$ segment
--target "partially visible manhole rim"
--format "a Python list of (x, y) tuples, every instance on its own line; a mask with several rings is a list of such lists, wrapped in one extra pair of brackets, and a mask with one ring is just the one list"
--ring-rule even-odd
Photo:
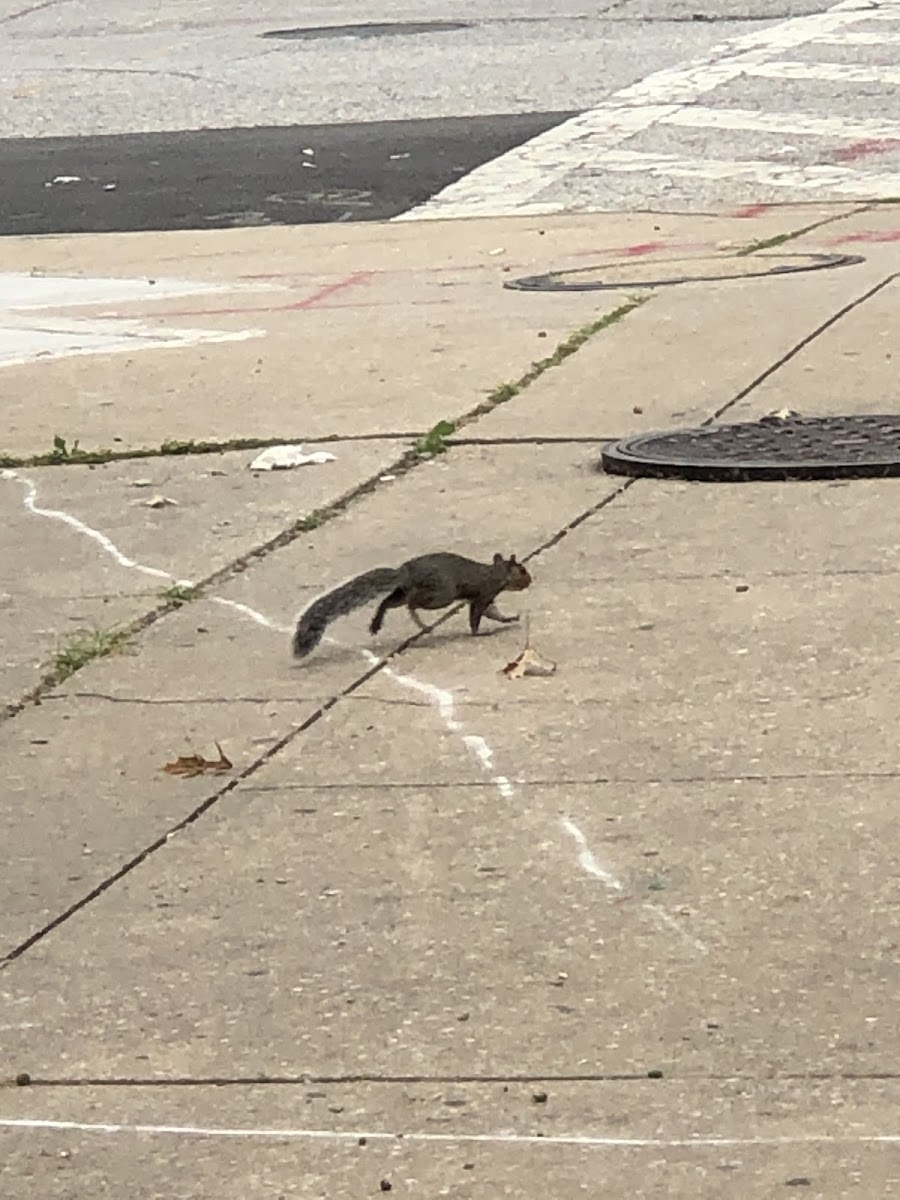
[[(624, 264), (620, 262), (604, 264), (598, 267), (577, 268), (571, 271), (552, 272), (503, 282), (503, 287), (512, 290), (562, 292), (576, 292), (626, 289), (631, 288), (655, 288), (690, 283), (727, 282), (752, 278), (771, 278), (799, 273), (838, 268), (861, 264), (866, 260), (860, 255), (814, 253), (783, 253), (767, 255), (761, 252), (752, 255), (708, 256), (700, 261), (716, 260), (726, 262), (738, 259), (743, 262), (762, 261), (768, 258), (803, 260), (795, 265), (790, 264), (770, 267), (766, 270), (716, 274), (685, 274), (680, 276), (647, 280), (618, 280), (611, 282), (566, 282), (570, 277), (606, 269), (621, 270)], [(697, 261), (696, 259), (678, 259), (667, 261), (678, 263)]]
[(344, 37), (363, 39), (372, 39), (395, 36), (411, 36), (419, 34), (450, 32), (471, 28), (472, 22), (451, 20), (439, 21), (379, 22), (325, 26), (319, 26), (267, 31), (259, 35), (263, 38), (290, 40), (320, 40)]
[(665, 478), (728, 482), (900, 477), (900, 414), (863, 414), (836, 417), (767, 417), (759, 421), (647, 433), (627, 437), (604, 448), (597, 468), (608, 473), (638, 477)]

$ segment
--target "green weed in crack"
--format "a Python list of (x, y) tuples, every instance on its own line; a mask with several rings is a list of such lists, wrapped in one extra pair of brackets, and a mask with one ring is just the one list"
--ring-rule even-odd
[(198, 587), (191, 585), (176, 583), (159, 593), (160, 598), (169, 609), (179, 608), (197, 598), (201, 593)]
[(82, 668), (90, 661), (122, 651), (127, 645), (131, 635), (127, 629), (104, 629), (96, 628), (77, 631), (67, 638), (57, 651), (50, 669), (41, 680), (44, 688), (57, 686)]
[(420, 457), (427, 457), (445, 453), (448, 448), (446, 439), (454, 433), (456, 427), (452, 421), (442, 420), (437, 423), (425, 436), (417, 441), (415, 445), (415, 453)]

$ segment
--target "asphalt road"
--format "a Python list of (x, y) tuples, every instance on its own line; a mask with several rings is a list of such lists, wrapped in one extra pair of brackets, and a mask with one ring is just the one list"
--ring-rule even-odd
[(0, 140), (0, 235), (214, 228), (388, 219), (420, 203), (475, 168), (567, 119), (572, 112), (534, 115), (382, 122), (34, 139)]
[(621, 0), (594, 7), (572, 0), (457, 0), (451, 11), (426, 0), (312, 3), (291, 14), (281, 0), (220, 0), (214, 10), (168, 0), (149, 6), (113, 0), (99, 8), (76, 0), (0, 1), (0, 212), (0, 232), (15, 233), (152, 229), (431, 216), (444, 218), (581, 211), (720, 211), (759, 204), (892, 199), (900, 195), (900, 0), (833, 6), (802, 0)]

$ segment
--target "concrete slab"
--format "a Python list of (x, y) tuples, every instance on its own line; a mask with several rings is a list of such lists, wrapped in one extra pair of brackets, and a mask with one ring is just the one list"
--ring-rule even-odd
[(0, 712), (8, 705), (14, 705), (33, 689), (43, 673), (48, 670), (57, 653), (67, 645), (75, 635), (97, 628), (108, 629), (125, 624), (140, 612), (152, 608), (157, 602), (156, 596), (149, 592), (114, 597), (101, 595), (48, 599), (7, 592), (0, 595)]
[[(62, 272), (83, 277), (184, 278), (232, 284), (234, 293), (219, 297), (145, 299), (60, 309), (81, 321), (86, 335), (96, 322), (137, 321), (161, 331), (201, 329), (248, 337), (241, 340), (170, 349), (42, 360), (42, 406), (35, 412), (31, 361), (5, 367), (8, 453), (23, 455), (46, 451), (56, 435), (87, 445), (157, 445), (163, 438), (224, 440), (237, 437), (302, 437), (421, 431), (474, 407), (492, 387), (520, 376), (576, 328), (616, 307), (622, 295), (530, 295), (501, 289), (505, 275), (584, 265), (581, 255), (603, 242), (619, 240), (623, 257), (653, 241), (709, 245), (734, 236), (734, 222), (719, 218), (643, 217), (463, 222), (378, 226), (309, 228), (7, 240), (9, 268), (53, 277)], [(781, 208), (739, 226), (748, 240), (796, 228), (797, 212)], [(852, 205), (804, 211), (804, 220), (835, 218), (857, 210)]]
[[(809, 416), (874, 413), (894, 413), (900, 411), (900, 392), (898, 368), (900, 349), (897, 314), (900, 309), (900, 278), (899, 274), (876, 294), (865, 300), (821, 337), (821, 344), (804, 351), (729, 412), (728, 417), (737, 420), (753, 420), (766, 413), (787, 407)], [(900, 271), (899, 252), (893, 269)]]
[(900, 210), (897, 205), (879, 205), (847, 218), (837, 226), (813, 231), (791, 244), (800, 248), (864, 254), (886, 285), (856, 307), (728, 413), (738, 420), (753, 420), (768, 412), (787, 407), (807, 415), (836, 415), (850, 413), (895, 412), (898, 408), (897, 362), (900, 357), (900, 341), (896, 317), (900, 284), (889, 276), (900, 271)]
[[(875, 779), (765, 783), (524, 785), (507, 804), (483, 786), (435, 788), (425, 780), (439, 765), (420, 732), (422, 782), (413, 788), (341, 786), (335, 793), (238, 789), (217, 804), (214, 820), (183, 831), (120, 885), (36, 945), (4, 974), (4, 990), (19, 1022), (39, 1027), (7, 1032), (8, 1060), (37, 1077), (57, 1079), (341, 1075), (464, 1076), (639, 1074), (658, 1069), (670, 1077), (881, 1072), (894, 1043), (897, 972), (891, 949), (893, 781)], [(616, 886), (580, 866), (583, 854), (560, 821), (580, 829), (593, 862)], [(380, 726), (393, 742), (403, 737), (400, 713)], [(116, 957), (97, 958), (96, 947), (115, 944)], [(67, 979), (64, 1007), (57, 1002), (60, 978)], [(344, 754), (358, 750), (348, 735)]]
[[(502, 406), (479, 421), (478, 436), (618, 437), (664, 428), (699, 424), (748, 387), (821, 324), (883, 277), (884, 267), (869, 262), (830, 271), (766, 279), (739, 279), (713, 284), (688, 284), (657, 290), (643, 307), (590, 343), (559, 372), (546, 374), (512, 405)], [(743, 406), (767, 403), (766, 412), (789, 402), (768, 403), (771, 390), (789, 391), (781, 368), (763, 394), (754, 389)], [(817, 350), (809, 350), (807, 358), (816, 358)]]
[[(115, 1131), (64, 1129), (0, 1130), (4, 1153), (0, 1166), (24, 1200), (41, 1200), (76, 1181), (79, 1189), (125, 1191), (145, 1200), (162, 1195), (191, 1200), (214, 1184), (228, 1200), (278, 1195), (354, 1197), (379, 1193), (382, 1179), (404, 1195), (468, 1197), (474, 1187), (512, 1196), (531, 1196), (539, 1186), (568, 1195), (597, 1188), (653, 1198), (681, 1193), (713, 1199), (764, 1200), (789, 1186), (813, 1188), (818, 1195), (888, 1195), (899, 1180), (895, 1145), (861, 1140), (888, 1127), (897, 1100), (896, 1085), (884, 1081), (712, 1082), (704, 1080), (577, 1084), (537, 1082), (548, 1094), (547, 1103), (535, 1104), (536, 1084), (497, 1081), (477, 1087), (445, 1079), (412, 1082), (172, 1088), (36, 1088), (7, 1093), (7, 1110), (35, 1120), (56, 1119), (115, 1124)], [(151, 1135), (131, 1128), (132, 1123), (197, 1131)], [(247, 1136), (215, 1136), (214, 1129), (248, 1130)], [(648, 1145), (628, 1145), (628, 1137), (644, 1135)], [(732, 1141), (709, 1144), (721, 1134)], [(848, 1130), (847, 1112), (858, 1118)]]
[[(134, 856), (142, 852), (228, 782), (230, 775), (185, 779), (162, 774), (162, 765), (184, 754), (199, 753), (214, 758), (217, 739), (238, 770), (257, 757), (295, 720), (302, 720), (316, 704), (248, 697), (224, 704), (214, 696), (191, 705), (163, 702), (128, 705), (95, 696), (86, 699), (49, 701), (0, 727), (0, 747), (6, 767), (0, 794), (0, 839), (7, 848), (7, 868), (0, 882), (0, 909), (3, 913), (1, 955), (6, 954), (107, 881)], [(140, 673), (140, 660), (119, 658), (119, 669)]]
[[(252, 552), (305, 514), (328, 505), (399, 458), (408, 444), (390, 440), (330, 443), (335, 462), (288, 471), (252, 472), (247, 469), (255, 451), (132, 460), (100, 465), (33, 468), (0, 475), (0, 561), (23, 563), (25, 569), (5, 579), (0, 619), (6, 630), (0, 686), (6, 702), (12, 702), (35, 686), (42, 668), (68, 634), (80, 629), (124, 624), (157, 607), (163, 592), (177, 580), (197, 581)], [(161, 496), (175, 504), (153, 509), (146, 502)]]
[(734, 603), (755, 603), (757, 584), (793, 580), (799, 597), (814, 609), (821, 581), (887, 576), (887, 581), (900, 570), (900, 549), (885, 529), (884, 520), (896, 504), (896, 484), (891, 479), (819, 482), (716, 484), (642, 479), (580, 527), (567, 568), (573, 578), (595, 581), (600, 598), (610, 583), (628, 587), (628, 582), (702, 581), (732, 596), (736, 586), (750, 585), (749, 595), (735, 597)]

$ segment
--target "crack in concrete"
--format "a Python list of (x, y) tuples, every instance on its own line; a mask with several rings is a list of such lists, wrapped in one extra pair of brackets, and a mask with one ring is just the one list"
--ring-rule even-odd
[(374, 441), (413, 441), (423, 436), (423, 432), (401, 431), (354, 434), (331, 434), (315, 436), (283, 436), (260, 438), (234, 438), (222, 440), (171, 440), (154, 447), (77, 449), (62, 451), (55, 449), (44, 453), (27, 456), (0, 455), (0, 469), (26, 469), (46, 467), (71, 467), (160, 458), (185, 457), (264, 449), (277, 445), (326, 444), (337, 442)]
[[(73, 699), (95, 699), (117, 704), (156, 705), (232, 704), (237, 703), (264, 704), (307, 704), (320, 702), (320, 696), (281, 695), (259, 696), (239, 696), (153, 697), (128, 697), (93, 691), (57, 692), (46, 695), (45, 702)], [(416, 707), (424, 710), (430, 708), (429, 702), (395, 698), (385, 698), (369, 695), (348, 697), (356, 702), (382, 706)], [(493, 708), (492, 702), (479, 702), (472, 707)]]
[[(900, 778), (900, 768), (877, 771), (862, 771), (850, 770), (834, 771), (734, 773), (689, 775), (607, 776), (579, 776), (546, 778), (510, 777), (510, 783), (531, 789), (579, 786), (604, 786), (641, 787), (654, 785), (673, 786), (705, 784), (720, 785), (755, 783), (766, 785), (776, 782), (821, 782), (826, 780), (847, 781), (890, 781)], [(388, 791), (454, 789), (491, 789), (491, 781), (463, 779), (438, 781), (430, 778), (420, 780), (367, 782), (348, 780), (337, 782), (289, 782), (248, 787), (245, 791), (257, 793), (348, 791)]]

